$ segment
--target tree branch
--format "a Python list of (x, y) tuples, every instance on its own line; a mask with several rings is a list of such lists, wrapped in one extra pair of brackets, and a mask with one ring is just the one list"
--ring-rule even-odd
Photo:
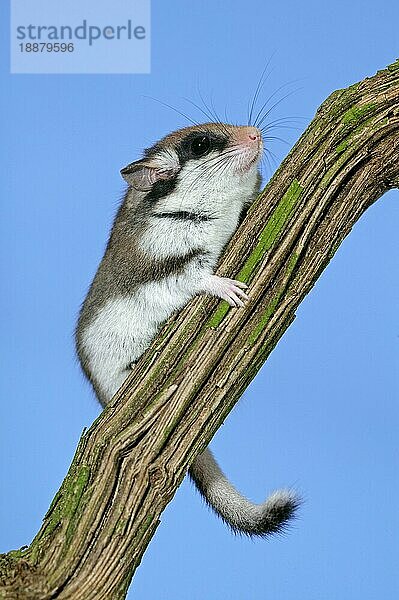
[(249, 283), (251, 301), (246, 309), (235, 310), (211, 298), (197, 298), (168, 322), (150, 348), (140, 360), (129, 379), (89, 430), (83, 433), (70, 469), (45, 518), (41, 529), (28, 548), (8, 553), (0, 558), (0, 599), (119, 600), (125, 598), (130, 581), (159, 522), (160, 514), (173, 496), (194, 457), (205, 447), (294, 318), (296, 309), (363, 212), (387, 190), (399, 186), (399, 65), (398, 61), (373, 77), (334, 93), (321, 106), (312, 122), (253, 206), (225, 252), (218, 272)]

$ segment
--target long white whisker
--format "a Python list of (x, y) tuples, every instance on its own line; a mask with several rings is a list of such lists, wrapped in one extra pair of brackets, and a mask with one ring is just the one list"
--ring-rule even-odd
[(249, 111), (248, 116), (248, 126), (252, 125), (251, 121), (252, 121), (253, 112), (261, 90), (271, 73), (264, 79), (266, 71), (270, 64), (273, 54), (267, 62), (262, 72), (255, 91), (250, 107), (248, 106)]
[(262, 124), (268, 115), (283, 101), (301, 89), (302, 88), (298, 88), (298, 89), (293, 90), (285, 95), (272, 105), (262, 116), (256, 125), (260, 128)]

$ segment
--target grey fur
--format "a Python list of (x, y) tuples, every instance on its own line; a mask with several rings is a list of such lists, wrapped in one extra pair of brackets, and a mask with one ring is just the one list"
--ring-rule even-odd
[[(246, 296), (241, 282), (215, 276), (214, 271), (221, 252), (259, 190), (260, 176), (257, 167), (262, 144), (259, 130), (216, 123), (209, 123), (173, 132), (144, 153), (144, 158), (129, 165), (121, 172), (129, 186), (115, 219), (105, 253), (81, 309), (76, 330), (77, 353), (83, 370), (93, 387), (101, 404), (105, 406), (129, 374), (130, 367), (147, 348), (161, 323), (196, 294), (209, 293), (225, 299), (233, 306), (242, 306)], [(298, 498), (289, 491), (274, 492), (264, 504), (256, 505), (240, 495), (223, 474), (209, 450), (205, 450), (193, 463), (190, 469), (190, 476), (208, 504), (236, 532), (252, 536), (265, 536), (283, 530), (298, 506)], [(210, 142), (209, 159), (196, 157), (195, 143), (200, 136), (200, 148)]]

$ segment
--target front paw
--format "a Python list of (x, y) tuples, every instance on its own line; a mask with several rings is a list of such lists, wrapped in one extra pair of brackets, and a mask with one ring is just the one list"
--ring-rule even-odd
[(222, 299), (228, 302), (231, 307), (245, 307), (245, 302), (249, 300), (248, 295), (243, 290), (249, 288), (245, 283), (232, 279), (224, 277), (220, 277), (216, 275), (212, 275), (207, 282), (206, 290), (213, 295)]

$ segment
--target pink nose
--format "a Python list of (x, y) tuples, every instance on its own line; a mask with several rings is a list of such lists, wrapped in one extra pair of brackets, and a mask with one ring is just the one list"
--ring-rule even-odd
[(251, 141), (255, 141), (260, 140), (261, 135), (259, 130), (255, 127), (249, 127), (251, 126), (247, 127), (247, 132), (248, 136)]
[(243, 126), (239, 128), (238, 134), (238, 138), (240, 142), (246, 145), (253, 145), (254, 143), (258, 144), (261, 139), (261, 133), (259, 129), (255, 127), (251, 126)]

